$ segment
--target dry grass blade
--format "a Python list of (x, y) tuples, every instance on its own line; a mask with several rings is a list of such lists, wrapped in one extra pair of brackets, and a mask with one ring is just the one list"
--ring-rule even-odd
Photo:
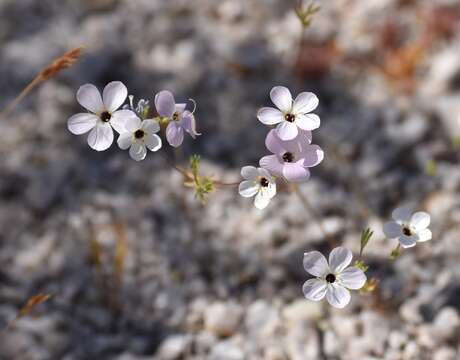
[(72, 66), (81, 56), (84, 47), (77, 47), (67, 52), (61, 56), (52, 61), (53, 62), (42, 69), (35, 79), (33, 79), (15, 99), (9, 104), (5, 110), (0, 113), (0, 117), (4, 117), (8, 116), (15, 107), (37, 86), (43, 82), (55, 76), (63, 70), (68, 68)]
[(7, 327), (9, 327), (13, 325), (21, 318), (30, 314), (33, 309), (37, 306), (49, 300), (52, 296), (51, 294), (45, 294), (41, 293), (36, 295), (35, 295), (28, 299), (27, 303), (20, 309), (15, 319), (14, 319), (9, 323)]
[(118, 285), (121, 286), (124, 272), (125, 262), (127, 251), (127, 238), (125, 228), (122, 223), (116, 223), (114, 225), (116, 236), (116, 245), (114, 259), (114, 265), (116, 280)]

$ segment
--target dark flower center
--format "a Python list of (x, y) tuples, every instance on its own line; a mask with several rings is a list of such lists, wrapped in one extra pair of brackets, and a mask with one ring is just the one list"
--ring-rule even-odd
[(285, 114), (285, 120), (289, 122), (294, 122), (295, 120), (295, 115), (288, 113), (289, 114)]
[(175, 111), (172, 117), (173, 121), (178, 121), (179, 119), (179, 114), (176, 110), (176, 113)]
[(260, 185), (263, 187), (268, 187), (269, 185), (269, 181), (264, 177), (263, 176), (260, 180)]
[(138, 129), (140, 130), (136, 130), (134, 134), (134, 137), (137, 139), (141, 139), (143, 138), (145, 134), (144, 130)]
[(287, 152), (283, 154), (282, 159), (286, 162), (290, 163), (293, 162), (294, 158), (294, 156), (291, 152)]
[(105, 111), (100, 114), (100, 119), (104, 122), (106, 122), (110, 121), (112, 115), (107, 111)]
[(404, 226), (402, 230), (403, 234), (407, 236), (412, 236), (413, 234), (412, 230), (407, 226)]
[(334, 283), (336, 280), (336, 276), (334, 274), (330, 273), (326, 276), (325, 280), (329, 283)]

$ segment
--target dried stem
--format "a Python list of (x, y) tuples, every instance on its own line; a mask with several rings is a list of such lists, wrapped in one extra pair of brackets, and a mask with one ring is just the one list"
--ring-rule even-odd
[(43, 82), (57, 75), (61, 71), (70, 67), (79, 59), (82, 53), (83, 47), (77, 47), (67, 52), (58, 58), (57, 58), (50, 64), (43, 68), (40, 72), (4, 110), (0, 113), (0, 117), (7, 117), (16, 106), (37, 86)]

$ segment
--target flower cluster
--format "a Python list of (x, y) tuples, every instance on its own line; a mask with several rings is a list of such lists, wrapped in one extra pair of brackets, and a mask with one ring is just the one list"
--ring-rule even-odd
[(243, 167), (241, 174), (244, 179), (239, 186), (239, 192), (242, 197), (255, 197), (254, 205), (260, 209), (265, 208), (276, 193), (276, 180), (280, 179), (289, 182), (297, 183), (307, 181), (310, 175), (309, 168), (317, 165), (324, 159), (324, 153), (318, 145), (312, 145), (312, 131), (320, 126), (320, 119), (318, 115), (311, 113), (320, 104), (317, 96), (310, 92), (302, 92), (293, 100), (291, 93), (285, 86), (275, 86), (270, 93), (270, 98), (277, 108), (269, 107), (263, 107), (258, 112), (257, 117), (263, 124), (272, 126), (276, 125), (276, 128), (270, 130), (265, 139), (265, 144), (271, 154), (261, 158), (259, 162), (260, 169), (250, 166)]
[(113, 81), (106, 85), (101, 95), (98, 89), (93, 84), (86, 84), (80, 87), (77, 93), (77, 100), (88, 112), (75, 114), (68, 119), (68, 128), (71, 133), (78, 135), (84, 134), (89, 132), (87, 140), (89, 146), (96, 151), (103, 151), (108, 149), (112, 144), (114, 140), (113, 130), (119, 134), (117, 141), (119, 148), (125, 150), (129, 149), (129, 153), (132, 159), (139, 161), (145, 159), (148, 149), (154, 152), (159, 150), (162, 146), (162, 140), (157, 134), (162, 126), (166, 126), (166, 139), (171, 146), (177, 147), (182, 144), (184, 137), (184, 131), (188, 133), (194, 138), (199, 135), (196, 130), (194, 113), (186, 109), (186, 103), (176, 103), (171, 92), (164, 90), (155, 95), (155, 105), (158, 116), (149, 119), (149, 102), (142, 98), (135, 107), (132, 96), (129, 97), (129, 103), (121, 108), (128, 96), (128, 91), (125, 85), (119, 81)]

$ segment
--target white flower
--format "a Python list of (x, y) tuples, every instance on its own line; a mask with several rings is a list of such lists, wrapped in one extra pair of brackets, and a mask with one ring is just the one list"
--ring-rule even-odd
[(132, 159), (138, 161), (142, 160), (146, 157), (147, 149), (148, 148), (152, 151), (156, 151), (160, 149), (162, 145), (161, 139), (156, 133), (161, 129), (158, 123), (152, 119), (148, 119), (141, 121), (141, 119), (137, 117), (129, 117), (126, 122), (124, 131), (120, 135), (117, 141), (119, 147), (124, 150), (129, 149), (129, 153)]
[(347, 289), (357, 290), (364, 286), (366, 280), (366, 276), (363, 271), (356, 267), (346, 267), (352, 262), (352, 255), (351, 251), (343, 247), (337, 247), (330, 252), (329, 259), (329, 263), (323, 255), (317, 251), (308, 252), (304, 254), (303, 265), (306, 271), (317, 278), (307, 280), (303, 286), (303, 292), (305, 297), (310, 300), (317, 301), (322, 300), (325, 295), (329, 304), (337, 308), (343, 308), (350, 302), (350, 293)]
[(86, 84), (80, 87), (76, 95), (78, 103), (92, 113), (79, 113), (73, 116), (68, 119), (68, 128), (71, 133), (79, 135), (89, 132), (87, 141), (90, 147), (98, 151), (102, 151), (108, 149), (113, 142), (114, 137), (112, 128), (120, 134), (124, 129), (124, 124), (127, 119), (137, 115), (129, 110), (117, 110), (124, 102), (127, 96), (127, 89), (125, 85), (119, 81), (113, 81), (106, 85), (103, 91), (102, 97), (97, 88), (91, 84)]
[(318, 106), (319, 101), (316, 95), (310, 92), (303, 92), (298, 95), (294, 101), (290, 92), (285, 86), (275, 86), (270, 92), (270, 98), (277, 108), (269, 107), (264, 107), (259, 110), (257, 116), (262, 123), (268, 125), (273, 125), (278, 124), (276, 128), (277, 134), (281, 140), (285, 141), (294, 139), (298, 135), (299, 129), (310, 131), (320, 127), (320, 119), (318, 115), (310, 113)]
[(256, 208), (261, 209), (265, 208), (276, 194), (276, 184), (275, 180), (266, 169), (253, 167), (254, 166), (246, 166), (241, 169), (241, 174), (244, 179), (239, 186), (239, 194), (244, 197), (251, 197), (255, 195), (254, 204)]
[(432, 234), (428, 227), (430, 224), (430, 215), (425, 212), (416, 212), (412, 214), (411, 209), (407, 207), (402, 207), (395, 209), (392, 213), (392, 217), (394, 221), (390, 221), (384, 224), (383, 230), (386, 236), (391, 239), (398, 239), (403, 248), (407, 248), (415, 246), (417, 242), (422, 242), (430, 240), (432, 238)]

